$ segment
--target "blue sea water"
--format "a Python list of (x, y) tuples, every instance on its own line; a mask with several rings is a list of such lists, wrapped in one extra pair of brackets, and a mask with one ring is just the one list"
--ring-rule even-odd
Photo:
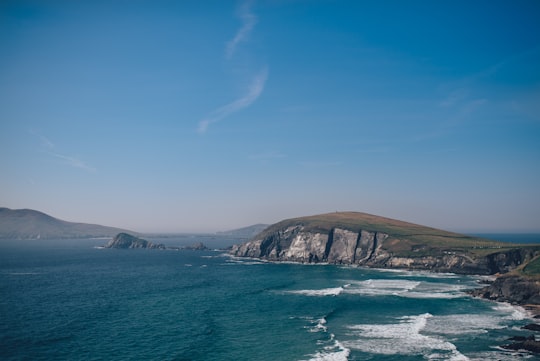
[(532, 321), (523, 309), (469, 297), (464, 291), (478, 286), (479, 277), (400, 271), (389, 271), (327, 265), (278, 264), (232, 258), (220, 251), (179, 251), (98, 249), (106, 240), (70, 240), (53, 242), (33, 241), (5, 241), (0, 244), (0, 359), (5, 360), (380, 360), (510, 360), (536, 359), (532, 354), (507, 351), (500, 348), (512, 336), (526, 336), (531, 333), (519, 328)]

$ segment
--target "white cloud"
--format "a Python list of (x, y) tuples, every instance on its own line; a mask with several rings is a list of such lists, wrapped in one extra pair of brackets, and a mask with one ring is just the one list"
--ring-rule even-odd
[(226, 57), (229, 58), (233, 55), (236, 49), (237, 45), (248, 38), (257, 21), (257, 17), (251, 12), (252, 1), (248, 0), (241, 4), (238, 10), (238, 15), (242, 21), (242, 25), (235, 35), (231, 40), (227, 42), (225, 52), (226, 50)]
[(262, 94), (268, 75), (268, 71), (266, 67), (255, 75), (245, 95), (226, 105), (219, 108), (214, 111), (207, 117), (203, 119), (199, 122), (198, 131), (200, 133), (205, 133), (210, 125), (221, 120), (226, 117), (236, 112), (249, 106)]

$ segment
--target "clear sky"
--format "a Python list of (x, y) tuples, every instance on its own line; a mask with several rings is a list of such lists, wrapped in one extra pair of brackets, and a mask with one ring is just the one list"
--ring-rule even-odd
[(339, 1), (335, 0), (185, 1), (145, 0), (123, 1), (2, 0), (0, 4), (0, 207), (36, 209), (66, 220), (118, 226), (142, 232), (215, 231), (338, 210), (362, 211), (454, 231), (540, 231), (540, 1)]

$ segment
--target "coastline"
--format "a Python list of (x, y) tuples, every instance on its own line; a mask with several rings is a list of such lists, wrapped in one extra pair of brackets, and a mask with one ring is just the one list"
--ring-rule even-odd
[[(479, 298), (506, 306), (513, 307), (530, 322), (521, 328), (531, 332), (527, 337), (517, 337), (509, 338), (506, 343), (501, 345), (501, 348), (509, 350), (524, 350), (535, 355), (540, 355), (540, 340), (536, 339), (535, 335), (540, 329), (540, 281), (534, 278), (513, 274), (494, 275), (489, 276), (474, 274), (469, 274), (469, 276), (478, 277), (479, 287), (464, 292), (474, 298)], [(254, 257), (241, 257), (230, 254), (231, 259), (240, 260), (246, 260), (264, 263), (273, 263), (277, 264), (282, 263), (306, 265), (337, 265), (329, 262), (306, 263), (302, 262), (271, 260)], [(357, 265), (339, 265), (353, 267), (395, 272), (424, 272), (434, 274), (440, 273), (430, 269), (425, 270), (401, 268), (387, 268), (369, 267)], [(456, 273), (440, 272), (447, 275)]]

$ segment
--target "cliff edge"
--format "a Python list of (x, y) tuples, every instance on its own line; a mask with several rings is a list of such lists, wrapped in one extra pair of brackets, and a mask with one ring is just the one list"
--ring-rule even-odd
[(232, 247), (231, 254), (235, 256), (258, 258), (274, 261), (291, 261), (303, 263), (325, 263), (358, 265), (370, 267), (414, 269), (465, 274), (489, 275), (508, 272), (528, 262), (540, 253), (540, 245), (518, 245), (478, 238), (359, 212), (338, 212), (285, 220), (270, 226), (249, 241)]

